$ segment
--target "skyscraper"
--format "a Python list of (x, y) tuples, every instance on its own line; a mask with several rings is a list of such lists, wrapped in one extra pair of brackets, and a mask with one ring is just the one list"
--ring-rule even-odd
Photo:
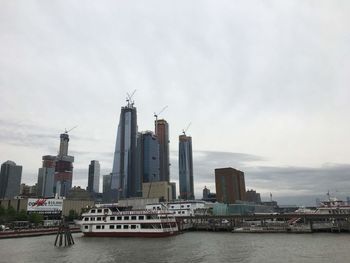
[(66, 196), (71, 188), (72, 186), (72, 179), (73, 167), (74, 157), (68, 155), (68, 150), (69, 136), (67, 132), (60, 134), (60, 141), (59, 154), (58, 154), (55, 168), (54, 189), (54, 193), (60, 196)]
[(6, 161), (1, 165), (0, 180), (0, 198), (2, 199), (7, 198), (9, 199), (19, 195), (20, 193), (20, 188), (22, 172), (22, 166), (18, 166), (15, 162), (11, 161)]
[(215, 169), (215, 173), (216, 193), (217, 201), (223, 203), (231, 204), (238, 200), (244, 201), (245, 199), (246, 192), (244, 176), (243, 172), (230, 167), (228, 168), (221, 168)]
[(42, 168), (39, 168), (38, 175), (37, 194), (39, 197), (43, 197), (45, 198), (50, 197), (54, 197), (54, 180), (55, 172), (56, 160), (57, 156), (46, 155), (42, 157)]
[(103, 192), (103, 202), (111, 202), (112, 198), (111, 195), (112, 193), (111, 188), (112, 176), (112, 172), (111, 174), (103, 175), (103, 188), (102, 186)]
[(193, 174), (193, 169), (192, 146), (192, 137), (184, 135), (179, 135), (179, 175), (180, 197), (182, 199), (189, 200), (194, 199), (194, 195)]
[(160, 172), (159, 170), (160, 181), (165, 181), (169, 182), (170, 180), (170, 170), (169, 165), (170, 167), (169, 158), (169, 127), (167, 121), (163, 119), (160, 119), (155, 121), (155, 133), (158, 138), (159, 146), (159, 166)]
[(89, 166), (88, 175), (88, 186), (87, 190), (91, 193), (98, 193), (99, 191), (100, 170), (100, 165), (98, 161), (96, 160), (92, 160)]
[(137, 153), (136, 149), (137, 141), (137, 114), (135, 106), (134, 108), (134, 103), (129, 100), (126, 106), (121, 108), (120, 118), (118, 128), (114, 156), (111, 187), (112, 193), (112, 201), (116, 201), (120, 198), (125, 198), (137, 196), (137, 186), (140, 179), (135, 177), (140, 176), (140, 175), (136, 173), (137, 167), (136, 155)]
[(150, 131), (139, 133), (138, 138), (138, 142), (137, 147), (138, 151), (139, 169), (138, 174), (139, 172), (141, 176), (140, 189), (142, 195), (142, 182), (153, 182), (160, 181), (159, 174), (159, 145), (158, 138), (154, 134), (154, 133)]

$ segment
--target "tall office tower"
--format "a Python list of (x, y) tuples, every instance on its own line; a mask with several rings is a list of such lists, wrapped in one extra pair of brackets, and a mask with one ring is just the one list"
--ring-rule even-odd
[(238, 200), (244, 201), (245, 199), (246, 192), (244, 176), (243, 172), (230, 167), (228, 168), (221, 168), (215, 169), (215, 173), (216, 193), (217, 201), (223, 203), (231, 204)]
[(193, 174), (193, 169), (192, 146), (192, 137), (184, 135), (179, 135), (179, 174), (180, 196), (181, 199), (189, 200), (194, 199), (194, 195)]
[(137, 196), (137, 180), (136, 176), (137, 164), (136, 158), (137, 152), (136, 145), (137, 147), (137, 112), (133, 102), (127, 100), (127, 105), (121, 108), (120, 118), (119, 122), (116, 142), (114, 156), (111, 187), (113, 197), (112, 201), (115, 201), (121, 198), (125, 198)]
[(67, 132), (60, 134), (60, 143), (59, 152), (57, 157), (55, 169), (54, 186), (54, 192), (57, 196), (62, 197), (67, 195), (72, 186), (72, 181), (73, 167), (74, 157), (68, 155), (68, 148), (69, 136)]
[(98, 161), (96, 160), (92, 160), (89, 166), (88, 175), (88, 186), (87, 190), (92, 193), (98, 193), (99, 191), (100, 170), (100, 165)]
[(102, 189), (103, 193), (103, 202), (107, 202), (107, 203), (112, 201), (112, 197), (111, 194), (112, 194), (111, 187), (112, 177), (112, 173), (105, 175), (103, 175), (103, 185)]
[(46, 155), (42, 157), (42, 168), (39, 168), (38, 174), (37, 193), (38, 197), (42, 197), (46, 198), (50, 197), (54, 197), (54, 180), (55, 172), (56, 160), (57, 156)]
[(6, 161), (1, 165), (0, 180), (0, 198), (3, 199), (10, 199), (20, 194), (20, 188), (22, 172), (22, 166), (18, 166), (17, 164), (12, 161)]
[(155, 182), (159, 181), (159, 144), (158, 139), (152, 131), (146, 131), (138, 134), (137, 153), (138, 151), (137, 157), (138, 163), (137, 168), (138, 166), (137, 175), (138, 173), (137, 180), (138, 178), (137, 184), (139, 196), (142, 196), (142, 183), (147, 182)]
[(167, 121), (163, 119), (159, 120), (155, 120), (155, 133), (158, 138), (159, 144), (159, 155), (160, 171), (159, 173), (160, 177), (160, 181), (165, 181), (169, 182), (170, 180), (170, 176), (169, 149), (169, 129)]

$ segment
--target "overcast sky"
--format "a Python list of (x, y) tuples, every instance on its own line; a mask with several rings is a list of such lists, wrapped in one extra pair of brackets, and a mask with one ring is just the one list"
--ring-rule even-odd
[(22, 182), (35, 184), (42, 155), (57, 153), (60, 132), (78, 125), (70, 134), (70, 154), (75, 156), (73, 185), (87, 186), (87, 166), (92, 158), (100, 161), (103, 174), (111, 171), (116, 132), (121, 106), (125, 105), (126, 92), (137, 90), (134, 97), (138, 113), (138, 130), (153, 130), (153, 113), (161, 110), (166, 105), (170, 106), (160, 115), (170, 123), (171, 164), (171, 180), (178, 181), (178, 136), (188, 123), (193, 122), (187, 133), (193, 137), (195, 193), (199, 199), (205, 185), (215, 192), (214, 168), (231, 166), (245, 172), (247, 189), (257, 189), (265, 200), (273, 193), (273, 198), (284, 203), (313, 203), (316, 196), (324, 197), (327, 190), (339, 196), (350, 196), (350, 72), (350, 1), (295, 0), (291, 1), (163, 1), (0, 1), (0, 163), (10, 159), (23, 166)]

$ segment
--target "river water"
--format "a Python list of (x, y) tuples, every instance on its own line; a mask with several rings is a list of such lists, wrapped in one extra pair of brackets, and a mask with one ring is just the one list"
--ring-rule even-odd
[(192, 262), (287, 262), (350, 262), (350, 233), (344, 233), (337, 234), (327, 233), (301, 234), (257, 234), (249, 233), (243, 234), (224, 232), (187, 232), (174, 237), (149, 239), (141, 238), (88, 238), (79, 233), (73, 235), (76, 244), (67, 248), (58, 248), (53, 245), (56, 236), (47, 236), (11, 239), (0, 239), (0, 262), (12, 263), (63, 262), (104, 262), (127, 262), (136, 263), (159, 262), (183, 262), (187, 263)]

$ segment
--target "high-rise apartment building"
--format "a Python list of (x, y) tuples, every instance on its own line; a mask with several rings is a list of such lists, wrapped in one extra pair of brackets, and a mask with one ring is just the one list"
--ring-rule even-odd
[(3, 199), (5, 198), (10, 199), (20, 194), (20, 188), (22, 172), (22, 166), (18, 166), (15, 162), (11, 161), (6, 161), (1, 165), (0, 180), (0, 198)]
[(155, 121), (155, 133), (158, 138), (159, 146), (159, 171), (160, 181), (165, 181), (170, 182), (170, 176), (169, 149), (169, 126), (166, 120), (162, 119)]
[(73, 167), (74, 157), (68, 155), (68, 150), (69, 136), (67, 132), (60, 134), (60, 142), (59, 153), (56, 160), (55, 172), (54, 183), (54, 193), (58, 196), (67, 196), (68, 192), (72, 188), (72, 183)]
[(103, 193), (103, 202), (111, 202), (112, 200), (112, 196), (111, 196), (113, 192), (112, 191), (111, 185), (112, 181), (112, 173), (105, 175), (103, 175), (103, 188), (102, 186)]
[(180, 198), (182, 199), (189, 200), (194, 199), (194, 195), (193, 174), (193, 168), (192, 145), (192, 137), (184, 135), (179, 135), (179, 178)]
[(243, 172), (230, 167), (228, 168), (221, 168), (215, 169), (216, 194), (217, 201), (223, 203), (232, 204), (239, 200), (244, 201), (245, 199), (246, 192), (244, 174)]
[(89, 166), (88, 175), (88, 186), (87, 190), (91, 193), (98, 193), (99, 191), (100, 172), (100, 166), (99, 161), (95, 160), (92, 160)]
[(140, 175), (136, 173), (137, 169), (137, 162), (136, 158), (137, 154), (136, 148), (137, 142), (137, 112), (133, 102), (128, 101), (127, 106), (121, 108), (120, 118), (118, 128), (114, 156), (111, 187), (112, 195), (112, 201), (115, 201), (121, 198), (125, 198), (137, 196), (137, 192), (140, 179), (135, 177), (140, 176)]
[(37, 193), (38, 197), (48, 198), (53, 197), (54, 197), (54, 180), (55, 174), (56, 160), (57, 156), (46, 155), (42, 157), (42, 166), (43, 167), (39, 168), (38, 174)]

